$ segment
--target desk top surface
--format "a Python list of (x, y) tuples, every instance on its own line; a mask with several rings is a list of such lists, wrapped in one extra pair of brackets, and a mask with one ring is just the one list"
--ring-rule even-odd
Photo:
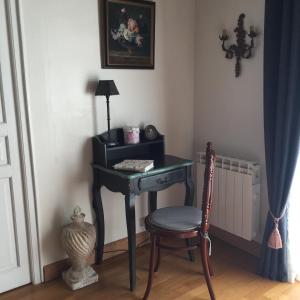
[(156, 175), (164, 172), (171, 171), (178, 168), (192, 165), (193, 161), (169, 155), (165, 155), (163, 159), (158, 161), (154, 161), (154, 168), (152, 169), (147, 172), (133, 172), (116, 170), (111, 167), (110, 168), (106, 168), (98, 164), (92, 164), (92, 167), (114, 175), (117, 176), (127, 179), (133, 179), (147, 176)]

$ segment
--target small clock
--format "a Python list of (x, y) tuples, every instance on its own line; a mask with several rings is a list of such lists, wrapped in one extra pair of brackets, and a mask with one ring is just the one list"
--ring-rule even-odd
[(144, 130), (145, 136), (146, 139), (149, 140), (155, 140), (157, 138), (158, 134), (158, 132), (156, 128), (154, 127), (156, 126), (151, 125), (147, 125)]

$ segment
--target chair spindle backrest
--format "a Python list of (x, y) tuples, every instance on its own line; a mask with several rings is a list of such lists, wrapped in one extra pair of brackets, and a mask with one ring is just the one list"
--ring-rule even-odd
[(204, 177), (203, 195), (202, 200), (202, 217), (201, 232), (204, 233), (208, 232), (209, 226), (209, 220), (208, 222), (210, 208), (211, 208), (212, 201), (213, 183), (214, 172), (215, 166), (215, 153), (213, 149), (212, 148), (212, 143), (208, 141), (206, 149), (206, 163)]

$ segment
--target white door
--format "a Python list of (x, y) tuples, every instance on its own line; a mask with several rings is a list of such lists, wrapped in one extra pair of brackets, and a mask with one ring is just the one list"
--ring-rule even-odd
[(8, 20), (6, 14), (6, 0), (0, 0), (0, 293), (31, 282), (30, 278), (29, 257), (26, 230), (25, 211), (24, 204), (20, 155), (20, 148), (18, 136), (14, 92), (14, 79), (12, 69), (13, 61), (10, 56), (9, 45)]

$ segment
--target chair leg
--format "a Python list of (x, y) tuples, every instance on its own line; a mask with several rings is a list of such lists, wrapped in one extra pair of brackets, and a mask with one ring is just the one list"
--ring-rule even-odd
[(208, 262), (208, 265), (210, 276), (214, 276), (214, 274), (211, 262), (209, 255), (207, 258)]
[(208, 253), (207, 249), (208, 249), (207, 241), (206, 239), (201, 237), (201, 245), (200, 247), (201, 257), (203, 268), (205, 278), (206, 282), (209, 292), (211, 300), (216, 300), (212, 285), (210, 276), (210, 270), (208, 258)]
[(148, 297), (149, 296), (152, 285), (154, 272), (155, 262), (155, 253), (157, 249), (156, 248), (156, 242), (157, 238), (155, 234), (151, 233), (151, 251), (150, 255), (149, 266), (148, 281), (146, 290), (144, 295), (143, 300), (146, 300)]
[(156, 262), (154, 270), (155, 273), (158, 272), (159, 267), (160, 263), (160, 248), (159, 244), (160, 240), (159, 236), (157, 236), (156, 243)]
[(209, 273), (211, 277), (215, 275), (211, 264), (210, 258), (208, 256), (207, 260), (208, 264)]
[[(195, 256), (194, 258), (193, 252), (192, 250), (188, 250), (188, 256), (190, 261), (193, 262), (195, 261)], [(190, 239), (186, 239), (185, 242), (187, 247), (190, 247), (192, 244)]]
[[(210, 257), (211, 256), (207, 255), (208, 265), (210, 276), (214, 276), (214, 274), (211, 262)], [(209, 245), (206, 241), (207, 249), (207, 253), (209, 253)]]

